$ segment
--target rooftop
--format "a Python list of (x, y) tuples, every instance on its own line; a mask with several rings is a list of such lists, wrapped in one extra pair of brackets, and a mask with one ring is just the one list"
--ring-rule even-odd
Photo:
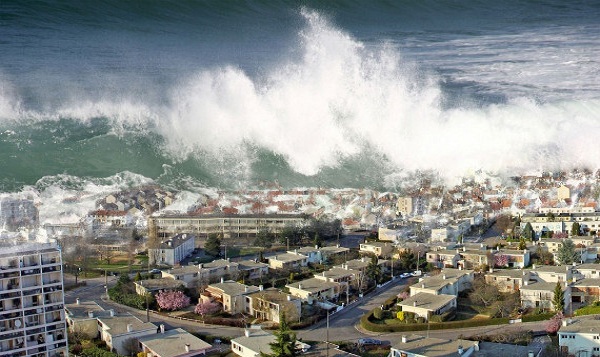
[(130, 325), (133, 332), (139, 331), (152, 330), (156, 330), (157, 326), (152, 323), (148, 322), (144, 322), (132, 315), (126, 315), (112, 316), (102, 317), (97, 318), (107, 328), (109, 333), (113, 336), (124, 334), (128, 333), (128, 326)]
[(212, 347), (210, 344), (191, 334), (180, 328), (177, 328), (163, 333), (146, 336), (138, 338), (138, 341), (154, 352), (158, 355), (163, 357), (176, 356), (186, 354), (186, 345), (189, 345), (189, 352), (206, 350)]
[(279, 254), (266, 258), (270, 260), (272, 259), (277, 261), (290, 262), (299, 261), (305, 259), (307, 259), (307, 256), (300, 254), (288, 253), (282, 253), (284, 254)]
[(423, 309), (434, 311), (446, 305), (451, 301), (456, 300), (456, 296), (443, 294), (437, 295), (426, 293), (417, 293), (417, 294), (406, 299), (398, 303), (399, 305), (404, 306), (412, 306)]
[(315, 278), (310, 278), (308, 279), (286, 285), (286, 287), (289, 287), (309, 292), (314, 293), (331, 288), (336, 288), (339, 284)]
[(89, 318), (89, 312), (93, 312), (95, 317), (98, 312), (106, 311), (94, 301), (82, 301), (78, 303), (68, 304), (65, 305), (65, 309), (69, 317), (73, 319), (80, 319)]
[(207, 289), (212, 292), (212, 291), (217, 290), (226, 295), (233, 296), (237, 296), (258, 291), (259, 291), (259, 287), (248, 285), (242, 284), (235, 281), (225, 281), (221, 283), (210, 284)]
[(566, 320), (568, 322), (566, 326), (563, 325), (560, 329), (559, 334), (564, 332), (575, 333), (581, 333), (600, 334), (600, 320), (593, 317), (578, 317), (574, 318), (570, 318)]
[(143, 287), (149, 291), (153, 291), (163, 289), (176, 289), (184, 285), (182, 281), (166, 278), (160, 278), (156, 279), (152, 279), (142, 280), (135, 283)]

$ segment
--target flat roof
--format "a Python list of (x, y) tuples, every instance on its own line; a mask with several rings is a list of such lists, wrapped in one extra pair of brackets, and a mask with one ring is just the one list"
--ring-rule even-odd
[[(182, 355), (196, 351), (201, 351), (206, 350), (212, 347), (212, 345), (193, 335), (180, 328), (179, 328), (147, 336), (139, 337), (138, 340), (147, 347), (160, 356), (165, 357)], [(186, 352), (186, 345), (189, 345), (190, 352)]]
[(89, 312), (97, 313), (105, 310), (99, 305), (94, 301), (80, 301), (79, 303), (65, 304), (65, 309), (69, 317), (76, 319), (80, 319), (89, 318)]
[[(454, 357), (459, 356), (458, 352), (459, 346), (466, 352), (468, 349), (473, 348), (470, 357), (476, 357), (503, 356), (527, 356), (529, 351), (533, 351), (535, 356), (540, 350), (540, 348), (499, 343), (485, 342), (479, 342), (459, 339), (457, 340), (448, 340), (436, 338), (431, 338), (415, 335), (406, 336), (407, 343), (398, 343), (393, 346), (394, 349), (431, 357)], [(473, 347), (479, 345), (479, 350), (475, 351)]]
[(417, 293), (416, 295), (408, 297), (408, 298), (398, 303), (398, 305), (405, 306), (411, 306), (432, 311), (434, 311), (446, 305), (451, 301), (456, 300), (456, 296), (452, 295), (443, 294), (437, 295), (426, 293)]
[(579, 333), (600, 334), (600, 320), (594, 317), (576, 317), (574, 318), (567, 318), (567, 326), (561, 326), (561, 327), (558, 333)]
[(268, 353), (272, 352), (271, 347), (269, 344), (275, 342), (276, 338), (273, 334), (267, 332), (260, 329), (250, 329), (250, 335), (248, 336), (244, 335), (231, 340), (231, 344), (236, 343), (246, 348), (257, 353), (263, 352)]
[(311, 278), (296, 282), (286, 285), (286, 287), (289, 287), (310, 292), (312, 293), (320, 291), (331, 288), (337, 287), (340, 284), (333, 282), (326, 281), (316, 278)]
[(150, 322), (144, 322), (132, 315), (128, 314), (129, 315), (109, 316), (103, 317), (99, 317), (98, 320), (102, 322), (109, 330), (107, 331), (113, 336), (128, 333), (127, 328), (130, 324), (133, 332), (137, 331), (152, 330), (152, 329), (156, 330), (157, 326)]
[(259, 291), (259, 288), (255, 286), (242, 284), (235, 281), (225, 281), (221, 283), (210, 284), (208, 287), (210, 289), (215, 289), (220, 290), (223, 294), (231, 296), (236, 296), (254, 292)]
[(489, 272), (484, 275), (489, 276), (502, 277), (519, 278), (526, 278), (528, 279), (530, 274), (529, 270), (515, 269), (495, 269), (491, 272)]
[(309, 258), (306, 256), (301, 254), (287, 253), (281, 253), (283, 254), (279, 254), (268, 257), (267, 259), (270, 260), (272, 259), (278, 261), (289, 262), (303, 260)]
[(160, 289), (175, 289), (185, 284), (182, 281), (173, 279), (165, 278), (159, 278), (157, 279), (151, 279), (143, 280), (135, 282), (146, 289), (150, 291)]

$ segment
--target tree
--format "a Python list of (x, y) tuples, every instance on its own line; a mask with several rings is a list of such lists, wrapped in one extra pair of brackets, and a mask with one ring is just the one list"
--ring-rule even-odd
[(297, 342), (295, 333), (291, 329), (288, 324), (285, 312), (280, 313), (280, 320), (279, 327), (275, 333), (276, 340), (272, 343), (269, 344), (273, 353), (268, 354), (263, 352), (260, 353), (261, 357), (295, 357), (300, 355), (300, 351), (296, 345)]
[(530, 241), (532, 241), (535, 237), (535, 231), (534, 231), (532, 226), (531, 223), (527, 222), (524, 228), (523, 227), (522, 235), (524, 238)]
[(527, 249), (527, 244), (524, 237), (521, 237), (519, 241), (518, 249), (520, 250), (524, 250)]
[(580, 234), (581, 227), (579, 223), (578, 222), (574, 222), (571, 229), (571, 235), (574, 236), (579, 236)]
[(366, 269), (366, 275), (368, 279), (369, 279), (376, 284), (381, 280), (382, 274), (381, 268), (378, 263), (378, 259), (377, 256), (372, 256), (371, 260), (368, 265)]
[(322, 241), (321, 237), (318, 232), (316, 232), (313, 239), (313, 243), (315, 247), (321, 247), (322, 243)]
[(496, 227), (503, 233), (510, 229), (512, 225), (512, 220), (510, 215), (501, 215), (497, 218), (496, 223)]
[(416, 266), (416, 257), (412, 250), (408, 249), (406, 249), (399, 253), (398, 261), (400, 270), (408, 270), (412, 269), (413, 266)]
[(560, 232), (556, 232), (553, 234), (553, 238), (560, 239), (568, 238), (568, 233), (566, 232), (562, 232), (562, 231)]
[(553, 316), (549, 321), (548, 319), (545, 325), (545, 329), (548, 334), (552, 335), (556, 334), (559, 330), (562, 324), (562, 321), (564, 317), (562, 312), (558, 312), (557, 314)]
[(493, 284), (487, 284), (482, 277), (477, 277), (474, 281), (472, 286), (472, 290), (469, 294), (470, 300), (474, 303), (481, 306), (488, 307), (499, 300), (501, 295), (497, 286)]
[(254, 246), (268, 248), (272, 248), (273, 238), (265, 227), (261, 227), (258, 232), (256, 236), (256, 238), (254, 242)]
[(496, 254), (494, 257), (494, 266), (497, 267), (505, 267), (508, 265), (509, 259), (507, 255), (503, 254)]
[(518, 291), (513, 293), (505, 294), (502, 296), (502, 300), (499, 300), (493, 303), (490, 310), (490, 316), (498, 318), (509, 317), (514, 311), (518, 309), (521, 305), (520, 295)]
[(215, 314), (221, 310), (221, 306), (217, 303), (213, 302), (199, 302), (196, 306), (194, 310), (195, 314), (201, 315), (201, 316), (203, 320), (205, 315), (210, 315)]
[(221, 254), (221, 241), (216, 233), (212, 233), (210, 234), (209, 234), (204, 246), (205, 253), (212, 256), (213, 257), (219, 257)]
[(158, 305), (162, 310), (173, 311), (179, 310), (186, 307), (190, 305), (190, 298), (181, 291), (175, 290), (161, 290), (156, 296), (156, 301)]
[(561, 245), (558, 249), (556, 255), (557, 259), (559, 263), (564, 265), (568, 264), (572, 264), (574, 262), (578, 262), (580, 259), (580, 255), (577, 251), (575, 245), (572, 240), (568, 239), (563, 240)]
[(554, 294), (552, 302), (553, 302), (555, 311), (562, 313), (562, 312), (564, 308), (564, 292), (561, 285), (561, 284), (560, 280), (556, 285), (554, 290)]

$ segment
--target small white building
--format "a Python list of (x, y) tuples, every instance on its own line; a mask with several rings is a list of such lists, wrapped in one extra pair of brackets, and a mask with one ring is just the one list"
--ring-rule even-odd
[(570, 355), (579, 356), (586, 356), (591, 357), (600, 355), (600, 326), (599, 321), (591, 317), (578, 317), (563, 320), (563, 324), (558, 333), (560, 350)]
[(180, 328), (167, 331), (164, 330), (164, 324), (160, 328), (160, 333), (146, 336), (138, 338), (139, 345), (141, 346), (141, 352), (146, 353), (146, 357), (192, 357), (206, 354), (212, 347), (210, 344)]
[(115, 349), (119, 355), (130, 355), (135, 344), (132, 341), (145, 336), (152, 335), (157, 333), (157, 326), (149, 322), (144, 322), (132, 315), (117, 315), (98, 318), (98, 328), (100, 332), (100, 339), (105, 342), (110, 350)]
[(174, 266), (180, 263), (182, 260), (191, 255), (195, 247), (195, 236), (183, 233), (184, 234), (179, 234), (169, 239), (162, 242), (159, 248), (148, 249), (149, 261), (150, 266), (158, 264)]
[(449, 311), (456, 309), (457, 303), (457, 299), (455, 295), (448, 295), (444, 294), (436, 295), (425, 293), (418, 293), (418, 294), (411, 296), (397, 304), (402, 307), (402, 311), (411, 312), (418, 316), (422, 317), (429, 322), (430, 317), (434, 315), (441, 315)]

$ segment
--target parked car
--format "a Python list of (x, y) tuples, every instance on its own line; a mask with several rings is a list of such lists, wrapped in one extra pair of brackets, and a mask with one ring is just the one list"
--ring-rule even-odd
[(400, 278), (407, 278), (411, 276), (411, 274), (409, 273), (402, 273), (400, 276)]
[(382, 343), (382, 341), (376, 339), (368, 338), (362, 338), (358, 340), (358, 344), (362, 346), (369, 345), (381, 345)]
[(157, 274), (162, 273), (161, 270), (155, 268), (151, 270), (148, 272), (152, 274)]

